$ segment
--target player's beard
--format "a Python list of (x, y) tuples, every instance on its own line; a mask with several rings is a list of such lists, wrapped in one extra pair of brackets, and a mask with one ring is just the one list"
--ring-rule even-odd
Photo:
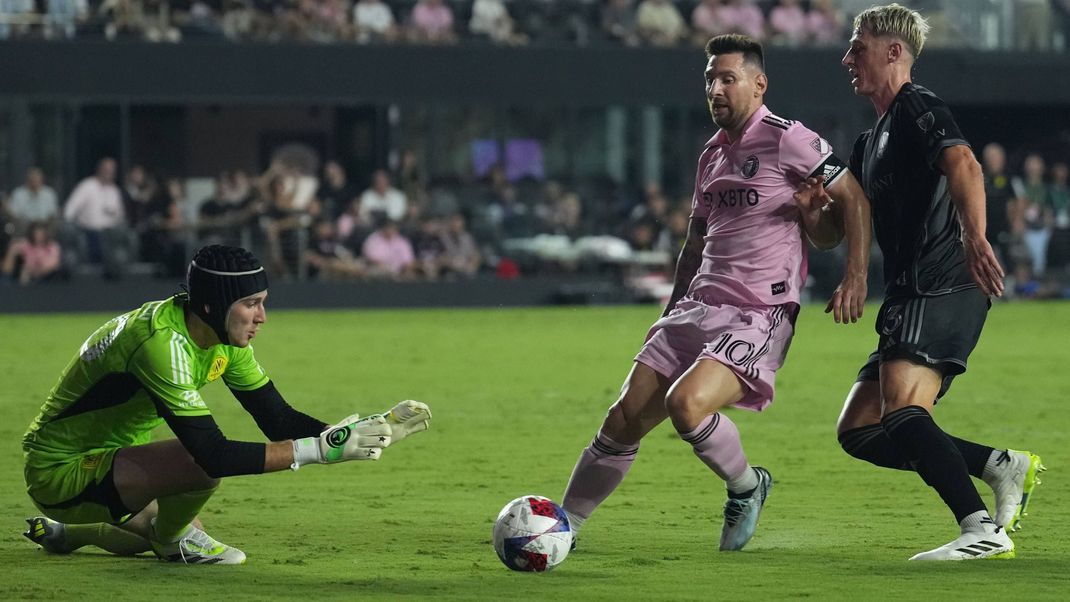
[[(714, 123), (721, 129), (732, 129), (738, 120), (736, 112), (728, 105), (722, 105), (716, 108), (712, 102), (709, 106), (711, 116)], [(721, 117), (718, 117), (717, 108), (721, 108)]]

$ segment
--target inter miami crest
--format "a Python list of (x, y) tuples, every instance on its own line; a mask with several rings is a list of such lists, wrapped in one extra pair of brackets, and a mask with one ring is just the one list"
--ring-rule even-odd
[(755, 175), (759, 168), (759, 161), (756, 155), (751, 155), (743, 162), (741, 169), (741, 174), (745, 179), (749, 179)]

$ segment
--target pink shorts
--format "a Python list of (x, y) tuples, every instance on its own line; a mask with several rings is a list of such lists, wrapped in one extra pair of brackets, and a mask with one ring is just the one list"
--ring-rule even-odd
[(761, 411), (771, 404), (774, 396), (775, 373), (783, 365), (794, 330), (795, 305), (741, 307), (716, 303), (708, 304), (685, 297), (678, 302), (671, 313), (654, 324), (648, 333), (646, 342), (635, 359), (673, 381), (677, 379), (699, 359), (713, 359), (732, 369), (744, 385), (744, 397), (734, 406), (754, 411)]

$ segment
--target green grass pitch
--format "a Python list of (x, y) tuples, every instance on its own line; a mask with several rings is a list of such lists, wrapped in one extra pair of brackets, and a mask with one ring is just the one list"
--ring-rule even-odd
[[(190, 567), (166, 565), (150, 557), (123, 560), (88, 548), (66, 557), (48, 556), (20, 537), (24, 518), (36, 513), (24, 492), (19, 440), (76, 347), (109, 315), (0, 316), (0, 508), (0, 599), (416, 599), (641, 600), (728, 599), (1065, 599), (1070, 593), (1070, 479), (1067, 475), (1070, 389), (1070, 304), (1021, 303), (995, 305), (969, 369), (938, 407), (937, 420), (948, 432), (990, 444), (1031, 449), (1049, 466), (1017, 541), (1017, 560), (917, 565), (905, 560), (914, 553), (945, 543), (958, 534), (950, 514), (915, 474), (878, 469), (845, 456), (834, 438), (834, 422), (857, 370), (875, 344), (872, 305), (858, 326), (836, 325), (815, 306), (804, 308), (773, 407), (762, 414), (733, 411), (751, 462), (769, 467), (777, 481), (754, 539), (743, 553), (717, 553), (723, 487), (664, 423), (646, 439), (631, 475), (585, 526), (581, 549), (548, 575), (512, 573), (499, 564), (489, 542), (492, 521), (506, 501), (529, 492), (559, 499), (576, 457), (593, 435), (658, 309), (653, 306), (490, 310), (272, 312), (256, 345), (258, 358), (293, 405), (327, 421), (385, 409), (401, 398), (423, 399), (434, 408), (433, 429), (386, 451), (381, 462), (306, 467), (299, 472), (228, 478), (201, 516), (209, 533), (249, 554), (244, 567)], [(259, 439), (255, 424), (218, 382), (204, 393), (229, 438)], [(978, 481), (988, 503), (991, 491)]]

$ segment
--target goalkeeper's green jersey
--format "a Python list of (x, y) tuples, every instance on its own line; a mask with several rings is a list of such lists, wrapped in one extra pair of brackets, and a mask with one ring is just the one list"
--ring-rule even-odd
[(204, 350), (191, 340), (184, 318), (184, 297), (178, 296), (166, 300), (149, 302), (138, 309), (110, 320), (88, 338), (68, 365), (23, 439), (23, 446), (28, 465), (40, 467), (67, 460), (74, 454), (148, 443), (152, 430), (162, 422), (156, 403), (178, 416), (197, 416), (211, 414), (198, 390), (219, 377), (233, 390), (252, 390), (264, 386), (269, 380), (254, 356), (252, 347), (240, 348), (220, 343)]

